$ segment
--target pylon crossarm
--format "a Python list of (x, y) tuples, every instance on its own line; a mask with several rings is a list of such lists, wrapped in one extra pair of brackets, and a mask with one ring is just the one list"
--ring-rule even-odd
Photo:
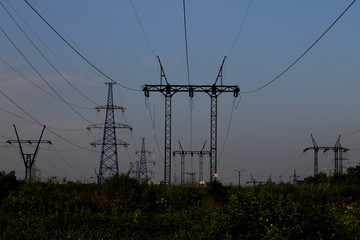
[[(123, 113), (126, 109), (125, 107), (113, 105), (114, 106), (108, 106), (111, 108), (115, 110), (121, 110)], [(104, 106), (100, 106), (94, 107), (94, 109), (99, 111), (103, 109), (107, 109), (109, 107), (105, 105)]]
[(218, 95), (225, 92), (230, 92), (234, 93), (234, 96), (237, 97), (240, 90), (238, 86), (236, 85), (168, 85), (170, 84), (164, 85), (149, 85), (147, 84), (143, 86), (143, 90), (145, 94), (146, 98), (147, 97), (149, 96), (149, 92), (160, 92), (166, 95), (172, 96), (174, 94), (178, 92), (186, 92), (190, 93), (199, 92), (204, 92), (213, 95)]
[[(114, 126), (116, 128), (121, 128), (125, 129), (125, 128), (130, 130), (131, 131), (134, 129), (129, 125), (119, 123), (115, 123)], [(105, 128), (105, 124), (104, 123), (100, 123), (98, 124), (93, 124), (88, 126), (87, 129), (90, 130), (92, 128), (96, 128), (100, 129)]]
[[(118, 139), (116, 139), (116, 145), (125, 146), (125, 147), (129, 145), (130, 144), (126, 142)], [(98, 141), (91, 142), (90, 145), (94, 146), (101, 145), (103, 144), (103, 140), (96, 140)]]

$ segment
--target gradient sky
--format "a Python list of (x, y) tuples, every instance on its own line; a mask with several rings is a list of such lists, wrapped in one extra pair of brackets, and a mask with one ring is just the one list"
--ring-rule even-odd
[[(242, 174), (242, 184), (250, 180), (250, 174), (260, 181), (266, 181), (269, 176), (275, 181), (289, 181), (295, 168), (300, 178), (313, 175), (313, 152), (303, 153), (303, 149), (312, 145), (310, 134), (313, 134), (319, 146), (333, 146), (338, 136), (342, 134), (341, 146), (350, 148), (345, 166), (356, 166), (360, 160), (360, 94), (360, 33), (358, 25), (360, 21), (360, 5), (357, 1), (335, 25), (301, 60), (279, 79), (264, 89), (251, 94), (241, 94), (241, 101), (234, 111), (226, 144), (224, 142), (234, 100), (231, 94), (222, 94), (218, 100), (218, 165), (219, 179), (225, 183), (238, 182), (236, 170), (247, 169)], [(74, 180), (95, 181), (94, 169), (99, 169), (99, 147), (94, 150), (89, 143), (102, 138), (102, 130), (85, 128), (90, 124), (104, 121), (104, 112), (98, 113), (93, 107), (106, 104), (108, 80), (98, 73), (65, 44), (22, 0), (0, 0), (36, 45), (67, 80), (93, 102), (83, 97), (59, 76), (41, 56), (17, 27), (2, 6), (0, 6), (0, 26), (53, 89), (69, 103), (76, 105), (74, 109), (89, 121), (84, 120), (68, 106), (33, 85), (29, 80), (55, 96), (53, 91), (31, 68), (1, 31), (0, 36), (1, 59), (25, 76), (26, 80), (0, 60), (0, 90), (23, 109), (62, 137), (89, 150), (82, 150), (45, 130), (43, 138), (53, 142), (52, 146), (42, 145), (36, 163), (44, 178), (52, 176)], [(215, 81), (223, 56), (228, 55), (223, 74), (224, 84), (239, 85), (242, 92), (251, 91), (270, 81), (285, 69), (311, 45), (334, 21), (352, 1), (347, 0), (289, 1), (281, 0), (267, 1), (253, 0), (236, 45), (232, 48), (250, 1), (186, 0), (190, 80), (191, 84), (211, 84)], [(140, 90), (143, 84), (159, 84), (159, 66), (152, 51), (161, 58), (167, 78), (171, 84), (187, 84), (182, 0), (132, 0), (149, 42), (149, 47), (130, 1), (89, 1), (29, 0), (33, 7), (69, 42), (101, 70), (123, 85)], [(128, 171), (130, 162), (138, 159), (134, 151), (140, 150), (142, 136), (146, 138), (147, 149), (152, 150), (152, 125), (143, 92), (128, 91), (117, 85), (114, 89), (114, 104), (126, 107), (125, 115), (116, 113), (116, 121), (129, 124), (134, 128), (132, 137), (127, 131), (118, 131), (118, 138), (131, 143), (127, 150), (119, 147), (119, 164), (121, 173)], [(14, 170), (19, 178), (24, 178), (24, 167), (17, 146), (4, 143), (9, 139), (16, 139), (12, 124), (16, 124), (21, 139), (38, 139), (42, 128), (4, 96), (0, 94), (0, 169), (7, 172)], [(172, 150), (178, 150), (178, 139), (186, 150), (190, 150), (190, 108), (187, 94), (174, 94), (172, 111), (173, 117)], [(204, 94), (196, 94), (193, 100), (193, 150), (200, 150), (205, 140), (209, 143), (210, 99)], [(159, 93), (152, 93), (148, 100), (152, 111), (155, 105), (156, 131), (161, 152), (156, 148), (156, 180), (163, 180), (163, 165), (164, 105), (164, 97)], [(319, 152), (319, 171), (329, 172), (333, 167), (333, 152), (324, 154)], [(198, 159), (194, 157), (193, 162), (187, 158), (187, 172), (198, 172)], [(180, 177), (180, 157), (173, 158), (173, 175)], [(208, 180), (209, 162), (205, 157), (204, 176)]]

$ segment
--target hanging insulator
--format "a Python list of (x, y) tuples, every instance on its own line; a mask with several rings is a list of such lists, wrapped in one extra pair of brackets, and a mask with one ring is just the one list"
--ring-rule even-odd
[(192, 98), (194, 97), (194, 89), (195, 88), (191, 87), (189, 89), (189, 97)]

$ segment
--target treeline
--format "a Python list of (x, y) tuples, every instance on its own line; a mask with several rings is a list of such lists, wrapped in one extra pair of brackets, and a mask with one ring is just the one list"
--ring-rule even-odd
[(127, 175), (115, 176), (107, 180), (102, 184), (85, 184), (70, 182), (63, 183), (41, 182), (31, 183), (17, 180), (14, 173), (0, 173), (0, 239), (7, 239), (360, 239), (360, 188), (358, 184), (339, 184), (325, 183), (296, 186), (288, 184), (270, 184), (259, 186), (240, 187), (236, 186), (225, 186), (218, 182), (209, 182), (206, 187), (157, 185), (144, 183), (138, 183)]
[(349, 167), (346, 174), (340, 174), (336, 173), (330, 176), (327, 176), (324, 172), (320, 172), (316, 177), (311, 177), (313, 176), (303, 179), (308, 183), (312, 184), (327, 183), (333, 184), (350, 185), (360, 185), (360, 165), (355, 166), (357, 167)]

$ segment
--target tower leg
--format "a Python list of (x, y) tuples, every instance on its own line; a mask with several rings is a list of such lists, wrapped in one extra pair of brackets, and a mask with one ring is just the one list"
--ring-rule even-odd
[(31, 182), (32, 173), (31, 175), (32, 166), (31, 161), (32, 163), (32, 155), (30, 154), (25, 154), (26, 159), (25, 170), (25, 179), (29, 179)]
[(181, 154), (181, 185), (185, 184), (185, 154)]
[(335, 155), (335, 159), (334, 166), (335, 170), (334, 168), (335, 174), (339, 173), (339, 164), (338, 151), (334, 151)]
[(164, 182), (166, 185), (171, 184), (171, 95), (166, 94), (168, 95), (165, 95), (165, 150), (164, 155), (165, 153), (164, 162)]
[(318, 150), (314, 149), (314, 177), (317, 177), (318, 173)]
[(203, 180), (203, 156), (201, 153), (199, 156), (199, 182), (202, 182)]
[(210, 131), (210, 181), (215, 180), (216, 180), (217, 176), (217, 98), (216, 94), (212, 94), (214, 95), (211, 95), (211, 102)]
[(343, 152), (340, 146), (339, 153), (339, 157), (338, 162), (339, 160), (339, 171), (340, 175), (343, 174), (343, 155), (342, 157), (343, 153), (342, 155)]

